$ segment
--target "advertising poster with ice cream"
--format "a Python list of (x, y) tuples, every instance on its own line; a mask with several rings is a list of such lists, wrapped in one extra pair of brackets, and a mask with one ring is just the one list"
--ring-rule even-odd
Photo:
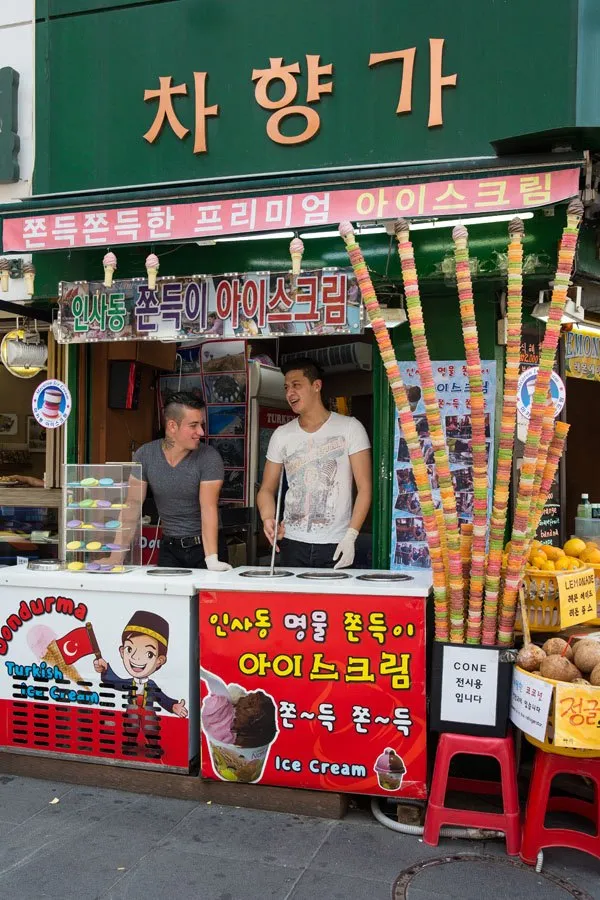
[(32, 400), (32, 409), (35, 419), (42, 427), (52, 429), (57, 428), (64, 424), (70, 414), (72, 403), (69, 389), (62, 381), (51, 379), (43, 382), (36, 388)]
[[(465, 523), (472, 521), (474, 501), (472, 432), (470, 409), (470, 391), (466, 365), (463, 360), (434, 361), (432, 365), (442, 424), (446, 439), (459, 521)], [(393, 508), (390, 569), (431, 568), (429, 550), (407, 443), (403, 435), (397, 418), (394, 440)], [(437, 477), (432, 443), (416, 363), (400, 362), (399, 367), (405, 385), (429, 476), (435, 507), (441, 508), (441, 497)], [(494, 442), (493, 429), (496, 387), (496, 365), (494, 361), (482, 360), (483, 384), (485, 399), (485, 430), (488, 459), (488, 507), (491, 514), (493, 484)]]
[(200, 627), (202, 776), (210, 779), (352, 793), (426, 798), (425, 603), (424, 599), (343, 595), (268, 593), (263, 595), (234, 591), (200, 591)]
[(0, 746), (45, 754), (66, 754), (115, 763), (188, 772), (190, 761), (198, 753), (197, 722), (198, 691), (196, 670), (190, 672), (190, 602), (170, 603), (165, 613), (164, 596), (84, 590), (46, 591), (23, 587), (1, 587), (2, 617), (0, 621)]

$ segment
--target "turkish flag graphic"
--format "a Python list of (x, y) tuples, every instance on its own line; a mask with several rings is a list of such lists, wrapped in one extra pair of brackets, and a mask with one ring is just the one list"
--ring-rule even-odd
[(57, 638), (56, 643), (64, 660), (68, 664), (72, 664), (83, 657), (95, 653), (95, 648), (93, 647), (89, 629), (85, 626), (73, 630), (61, 638)]

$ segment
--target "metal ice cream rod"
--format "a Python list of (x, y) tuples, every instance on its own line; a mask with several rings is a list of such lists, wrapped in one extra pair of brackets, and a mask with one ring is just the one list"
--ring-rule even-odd
[(277, 545), (278, 531), (281, 508), (282, 491), (284, 474), (284, 466), (282, 465), (277, 496), (274, 532), (274, 538), (272, 548), (270, 568), (269, 574), (271, 578), (274, 574), (275, 562), (275, 557), (277, 550)]
[(226, 683), (221, 678), (201, 667), (200, 668), (200, 676), (206, 683), (211, 693), (223, 696), (229, 696), (229, 692)]

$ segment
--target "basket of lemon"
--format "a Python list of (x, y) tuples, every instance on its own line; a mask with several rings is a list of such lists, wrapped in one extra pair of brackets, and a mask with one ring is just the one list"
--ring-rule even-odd
[[(600, 591), (600, 548), (596, 542), (586, 542), (578, 538), (572, 538), (567, 541), (562, 549), (536, 541), (532, 543), (523, 583), (524, 598), (527, 605), (530, 628), (535, 632), (557, 632), (561, 630), (559, 610), (559, 594), (556, 573), (591, 568), (595, 570), (596, 590)], [(517, 613), (516, 630), (522, 631), (521, 615)], [(600, 625), (600, 610), (599, 616), (586, 624)]]

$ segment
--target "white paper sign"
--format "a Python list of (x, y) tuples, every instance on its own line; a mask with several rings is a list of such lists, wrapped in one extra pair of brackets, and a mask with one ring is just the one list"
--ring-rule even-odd
[(440, 717), (442, 721), (460, 722), (494, 727), (496, 720), (496, 705), (499, 657), (497, 652), (489, 649), (460, 646), (445, 646), (444, 651), (442, 673), (442, 691)]
[(553, 685), (536, 678), (516, 668), (513, 675), (510, 715), (511, 721), (523, 732), (540, 741), (544, 741), (553, 689)]

